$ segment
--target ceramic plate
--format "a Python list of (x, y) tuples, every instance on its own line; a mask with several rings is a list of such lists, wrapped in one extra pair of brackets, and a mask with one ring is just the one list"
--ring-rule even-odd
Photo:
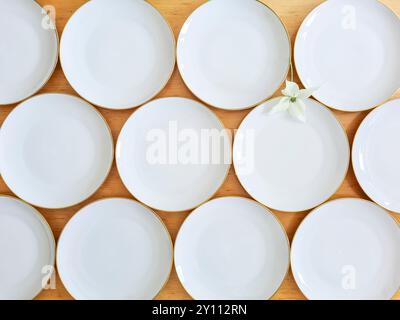
[(241, 124), (235, 137), (234, 148), (234, 164), (237, 175), (242, 185), (253, 198), (267, 206), (278, 210), (291, 212), (302, 211), (315, 207), (328, 199), (338, 188), (344, 180), (349, 165), (349, 145), (346, 133), (331, 111), (312, 99), (306, 99), (306, 122), (304, 123), (294, 118), (286, 112), (271, 114), (270, 109), (278, 103), (279, 99), (273, 99), (261, 105), (248, 114)]
[(139, 109), (128, 119), (121, 132), (118, 140), (116, 152), (116, 160), (119, 173), (124, 184), (133, 195), (142, 202), (151, 207), (166, 211), (184, 211), (194, 208), (212, 197), (222, 184), (229, 170), (231, 159), (231, 143), (229, 135), (216, 115), (203, 105), (193, 100), (181, 98), (163, 98), (151, 102)]
[(400, 86), (400, 24), (400, 20), (388, 7), (376, 0), (329, 0), (324, 2), (310, 13), (304, 21), (298, 32), (294, 54), (297, 71), (306, 88), (315, 87), (319, 89), (314, 93), (314, 97), (323, 103), (333, 108), (345, 111), (357, 111), (369, 109), (380, 104), (391, 96)]
[(178, 66), (181, 74), (186, 84), (196, 96), (205, 102), (218, 108), (234, 110), (252, 107), (271, 96), (280, 86), (286, 77), (288, 71), (290, 58), (290, 43), (286, 29), (277, 15), (264, 4), (258, 1), (236, 0), (214, 0), (205, 3), (192, 13), (183, 26), (179, 36), (177, 50)]
[(136, 300), (151, 299), (156, 296), (168, 279), (172, 267), (173, 253), (172, 242), (168, 232), (161, 220), (151, 210), (132, 200), (119, 198), (111, 198), (95, 202), (81, 209), (66, 225), (59, 239), (57, 253), (57, 267), (61, 278), (66, 288), (75, 299), (99, 299), (103, 300), (116, 299), (132, 299)]
[(64, 72), (70, 84), (82, 97), (96, 105), (112, 109), (125, 109), (135, 107), (144, 103), (156, 95), (166, 84), (172, 73), (175, 63), (175, 40), (171, 29), (160, 13), (147, 2), (142, 0), (92, 0), (83, 5), (69, 20), (64, 30), (61, 41), (60, 58)]
[(0, 171), (5, 182), (14, 193), (24, 200), (37, 206), (55, 209), (74, 205), (88, 198), (98, 189), (105, 179), (110, 169), (113, 158), (113, 143), (111, 134), (106, 122), (97, 110), (84, 101), (74, 96), (59, 94), (47, 94), (34, 97), (22, 103), (11, 112), (4, 122), (0, 131)]
[(4, 105), (18, 102), (25, 99), (38, 91), (47, 82), (54, 70), (58, 59), (58, 38), (56, 30), (49, 17), (36, 1), (18, 0), (0, 0), (0, 101), (0, 105)]
[(310, 299), (355, 300), (365, 300), (390, 299), (396, 292), (400, 286), (400, 230), (398, 224), (385, 210), (373, 203), (362, 199), (352, 199), (348, 198), (335, 200), (327, 203), (316, 209), (306, 217), (298, 229), (292, 242), (291, 261), (292, 270), (296, 281), (304, 295)]
[(386, 103), (369, 114), (362, 123), (357, 132), (353, 145), (352, 155), (354, 171), (359, 182), (365, 193), (377, 203), (389, 210), (400, 213), (400, 150), (399, 146), (400, 132), (400, 99)]
[(245, 299), (268, 299), (277, 291), (287, 273), (289, 261), (289, 244), (285, 231), (274, 215), (266, 208), (252, 200), (238, 197), (225, 197), (212, 200), (193, 211), (184, 222), (178, 234), (175, 245), (175, 264), (177, 273), (181, 282), (189, 294), (194, 298), (199, 300), (208, 299), (240, 300)]
[(45, 219), (34, 208), (23, 202), (15, 198), (7, 196), (0, 196), (0, 300), (26, 300), (33, 299), (42, 289), (42, 280), (49, 278), (53, 271), (55, 252), (55, 241), (51, 230)]

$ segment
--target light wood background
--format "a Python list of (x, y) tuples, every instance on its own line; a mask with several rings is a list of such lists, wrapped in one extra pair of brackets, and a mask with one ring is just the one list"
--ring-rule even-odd
[[(56, 238), (58, 238), (61, 231), (68, 221), (79, 209), (97, 199), (114, 196), (131, 198), (131, 196), (120, 180), (114, 163), (111, 173), (104, 184), (90, 199), (79, 205), (64, 210), (48, 210), (37, 208), (45, 217), (51, 226)], [(262, 0), (268, 5), (281, 17), (289, 32), (293, 43), (297, 31), (305, 16), (323, 0)], [(176, 38), (182, 25), (191, 12), (206, 0), (149, 0), (166, 18), (172, 27)], [(67, 21), (76, 9), (86, 2), (85, 0), (39, 0), (40, 5), (51, 5), (55, 7), (57, 28), (60, 36)], [(191, 299), (181, 285), (174, 270), (173, 270), (169, 281), (156, 298), (161, 299)], [(196, 99), (184, 84), (176, 68), (173, 75), (165, 89), (157, 97), (178, 96)], [(332, 198), (349, 197), (360, 197), (368, 199), (356, 181), (352, 168), (351, 167), (342, 186)], [(76, 94), (66, 80), (58, 63), (56, 71), (41, 93), (54, 92)], [(114, 111), (100, 109), (112, 129), (113, 136), (115, 141), (124, 123), (134, 110)], [(350, 113), (334, 112), (345, 127), (351, 144), (357, 128), (368, 112)], [(279, 291), (275, 294), (274, 299), (305, 299), (296, 284), (290, 271)], [(239, 183), (232, 168), (228, 177), (216, 196), (236, 195), (249, 197)], [(299, 224), (308, 212), (298, 213), (283, 213), (274, 211), (285, 227), (290, 240)], [(242, 120), (249, 111), (225, 111), (211, 108), (220, 118), (227, 128), (237, 128)], [(171, 213), (157, 212), (161, 217), (167, 226), (174, 240), (181, 224), (189, 212), (177, 213)], [(45, 290), (36, 298), (41, 299), (72, 299), (57, 276), (57, 288), (53, 290)], [(399, 16), (400, 16), (400, 0), (381, 0)], [(16, 105), (0, 107), (0, 124), (5, 118)], [(12, 193), (0, 178), (0, 194), (12, 195)], [(400, 292), (394, 297), (400, 300)], [(400, 98), (400, 91), (394, 96)], [(395, 217), (400, 221), (400, 215)], [(299, 80), (296, 75), (295, 80)]]

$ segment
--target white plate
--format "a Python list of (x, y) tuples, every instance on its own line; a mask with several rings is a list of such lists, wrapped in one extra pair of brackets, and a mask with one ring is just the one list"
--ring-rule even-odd
[(63, 32), (60, 47), (60, 56), (62, 67), (69, 83), (82, 97), (96, 105), (111, 109), (126, 109), (138, 106), (149, 100), (159, 93), (166, 84), (172, 74), (175, 63), (175, 40), (171, 29), (160, 13), (147, 2), (142, 0), (93, 0), (88, 2), (75, 12), (68, 22)]
[(314, 100), (306, 99), (306, 123), (301, 122), (291, 116), (286, 112), (271, 114), (270, 109), (278, 103), (279, 99), (273, 99), (255, 108), (243, 121), (235, 137), (234, 148), (234, 164), (237, 175), (242, 185), (253, 198), (267, 206), (282, 211), (295, 212), (310, 209), (320, 204), (334, 194), (344, 180), (348, 168), (350, 153), (347, 136), (341, 125), (330, 110)]
[(27, 98), (35, 93), (42, 88), (54, 71), (58, 58), (58, 39), (57, 32), (49, 17), (42, 8), (36, 1), (24, 0), (0, 0), (0, 101), (0, 105), (4, 105), (18, 102)]
[(361, 299), (390, 299), (400, 287), (400, 230), (396, 221), (383, 209), (371, 202), (361, 199), (348, 198), (335, 200), (327, 203), (316, 209), (306, 217), (298, 229), (292, 242), (291, 259), (292, 272), (299, 287), (306, 297), (310, 299), (356, 300)]
[(400, 99), (391, 101), (372, 111), (363, 121), (358, 130), (353, 144), (352, 157), (353, 167), (358, 181), (367, 195), (377, 203), (389, 210), (400, 213), (400, 149), (399, 145), (400, 137)]
[[(128, 119), (121, 132), (117, 143), (116, 154), (117, 167), (123, 183), (133, 195), (142, 202), (151, 207), (166, 211), (183, 211), (191, 209), (206, 201), (215, 194), (224, 181), (228, 173), (231, 161), (231, 140), (223, 125), (216, 115), (206, 107), (193, 100), (182, 98), (163, 98), (151, 102), (140, 108)], [(208, 140), (208, 134), (214, 135), (212, 139)]]
[(0, 196), (0, 300), (27, 300), (32, 299), (42, 291), (42, 281), (49, 278), (53, 271), (55, 254), (55, 241), (51, 229), (42, 215), (32, 207), (25, 203), (15, 198), (7, 196)]
[(317, 87), (314, 97), (323, 103), (333, 108), (345, 111), (357, 111), (369, 109), (381, 103), (390, 97), (400, 86), (400, 24), (400, 20), (388, 7), (376, 0), (329, 0), (324, 2), (310, 13), (304, 21), (298, 32), (295, 44), (294, 56), (297, 71), (302, 82), (306, 88)]
[(213, 0), (205, 3), (192, 13), (183, 26), (179, 36), (177, 50), (178, 66), (185, 83), (196, 96), (205, 102), (219, 108), (233, 110), (248, 108), (254, 106), (271, 96), (280, 86), (286, 77), (288, 71), (291, 51), (289, 38), (286, 29), (277, 15), (268, 7), (259, 1), (237, 0)]
[(105, 179), (111, 167), (113, 156), (113, 142), (110, 130), (104, 119), (96, 109), (81, 99), (73, 96), (61, 94), (47, 94), (34, 97), (22, 103), (11, 112), (2, 125), (0, 132), (0, 171), (5, 182), (14, 193), (24, 200), (36, 206), (56, 209), (74, 205), (88, 198), (98, 189)]
[(173, 255), (172, 241), (164, 224), (151, 210), (132, 200), (119, 198), (111, 198), (95, 202), (81, 209), (66, 225), (59, 239), (57, 251), (57, 267), (63, 283), (71, 295), (76, 299), (136, 299), (150, 299), (154, 298), (168, 279), (172, 267)]
[(223, 197), (211, 201), (198, 208), (190, 214), (183, 224), (178, 234), (175, 245), (175, 264), (177, 273), (181, 282), (189, 294), (196, 299), (222, 299), (226, 300), (237, 299), (268, 299), (277, 291), (286, 275), (289, 263), (289, 243), (284, 229), (275, 216), (266, 208), (252, 200), (238, 197)]

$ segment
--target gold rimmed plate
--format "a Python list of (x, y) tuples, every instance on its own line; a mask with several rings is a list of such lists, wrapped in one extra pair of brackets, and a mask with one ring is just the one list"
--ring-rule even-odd
[(11, 1), (5, 0), (0, 0), (0, 101), (0, 105), (5, 105), (19, 102), (33, 95), (43, 87), (52, 74), (58, 61), (58, 36), (55, 26), (50, 17), (42, 7), (35, 1), (15, 0)]
[(195, 10), (186, 21), (182, 28), (178, 39), (177, 56), (179, 70), (187, 86), (197, 97), (208, 104), (221, 109), (234, 110), (245, 109), (254, 106), (272, 96), (286, 78), (288, 72), (291, 53), (291, 47), (288, 34), (281, 20), (269, 7), (258, 1), (228, 0), (216, 0), (207, 2)]
[(175, 63), (175, 41), (173, 33), (167, 22), (157, 10), (146, 1), (138, 0), (93, 0), (86, 3), (75, 12), (68, 22), (61, 37), (60, 52), (60, 59), (62, 67), (67, 79), (73, 88), (85, 99), (98, 106), (111, 109), (129, 109), (143, 104), (159, 93), (166, 84), (172, 74)]
[(46, 279), (50, 279), (54, 271), (55, 253), (55, 242), (54, 237), (49, 225), (41, 214), (34, 208), (22, 201), (16, 198), (8, 196), (0, 195), (0, 284), (0, 300), (28, 300), (32, 299), (42, 291), (43, 286), (47, 284)]
[(317, 7), (306, 17), (299, 30), (295, 41), (294, 58), (298, 75), (306, 88), (317, 88), (313, 95), (319, 101), (332, 108), (344, 111), (360, 111), (373, 108), (387, 100), (400, 88), (400, 78), (399, 74), (400, 66), (400, 20), (393, 11), (378, 0), (327, 0)]
[(396, 220), (387, 212), (375, 203), (363, 199), (353, 198), (342, 198), (328, 202), (313, 210), (301, 223), (292, 241), (291, 260), (292, 271), (297, 284), (303, 293), (308, 299), (319, 300), (384, 300), (392, 298), (400, 286), (400, 229)]
[(265, 207), (253, 200), (240, 197), (221, 197), (210, 201), (195, 209), (188, 217), (180, 228), (175, 245), (175, 265), (178, 276), (185, 289), (194, 299), (203, 300), (249, 300), (268, 299), (277, 291), (285, 277), (289, 264), (289, 243), (285, 230), (276, 217)]
[(57, 267), (61, 278), (66, 288), (75, 299), (84, 300), (141, 300), (154, 298), (169, 278), (173, 260), (173, 248), (170, 236), (161, 219), (152, 211), (138, 202), (129, 199), (119, 198), (110, 198), (97, 201), (81, 209), (68, 223), (63, 230), (58, 243), (57, 254)]
[(395, 99), (373, 110), (363, 121), (358, 129), (353, 143), (352, 154), (352, 161), (355, 174), (358, 181), (366, 194), (377, 203), (388, 210), (395, 212), (400, 213), (400, 151), (398, 147), (400, 132), (400, 99)]
[(153, 208), (165, 211), (185, 211), (195, 208), (212, 197), (222, 185), (228, 173), (231, 162), (231, 142), (230, 135), (216, 115), (201, 103), (190, 99), (175, 97), (169, 97), (151, 101), (135, 111), (125, 124), (120, 133), (116, 148), (116, 162), (119, 174), (124, 184), (134, 197)]
[(233, 159), (235, 170), (241, 184), (252, 197), (266, 206), (280, 211), (291, 212), (296, 212), (308, 210), (322, 203), (332, 196), (344, 181), (350, 161), (350, 149), (347, 135), (341, 124), (330, 110), (313, 99), (304, 100), (306, 107), (305, 113), (306, 121), (302, 122), (286, 112), (272, 113), (271, 109), (279, 102), (279, 97), (268, 101), (252, 110), (242, 122), (235, 136)]
[(23, 102), (14, 109), (5, 120), (0, 131), (0, 171), (7, 186), (20, 198), (36, 206), (54, 209), (68, 207), (79, 203), (87, 199), (101, 186), (108, 174), (112, 164), (114, 152), (112, 136), (109, 127), (105, 120), (95, 108), (85, 101), (77, 97), (63, 94), (42, 94), (34, 97)]

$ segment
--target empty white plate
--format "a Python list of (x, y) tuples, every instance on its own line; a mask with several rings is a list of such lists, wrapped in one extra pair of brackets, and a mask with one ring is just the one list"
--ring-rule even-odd
[(372, 111), (363, 121), (358, 130), (353, 144), (352, 157), (353, 167), (358, 181), (367, 195), (377, 203), (389, 210), (400, 213), (400, 148), (399, 144), (400, 138), (400, 99), (391, 101)]
[(181, 227), (175, 243), (175, 264), (177, 273), (181, 282), (189, 294), (195, 299), (201, 300), (218, 299), (230, 300), (235, 299), (268, 299), (278, 290), (287, 272), (289, 263), (289, 243), (284, 229), (275, 216), (266, 208), (252, 200), (239, 197), (224, 197), (210, 201), (198, 208), (190, 214)]
[(345, 111), (357, 111), (369, 109), (381, 103), (390, 97), (400, 86), (400, 24), (400, 20), (388, 7), (376, 0), (329, 0), (324, 2), (309, 14), (299, 29), (296, 41), (294, 54), (297, 71), (302, 82), (306, 88), (317, 87), (314, 97), (323, 103), (333, 108)]
[(271, 96), (280, 86), (285, 79), (288, 71), (291, 51), (289, 37), (283, 24), (277, 15), (268, 7), (259, 1), (237, 0), (213, 0), (205, 3), (192, 13), (183, 26), (179, 36), (177, 49), (178, 67), (185, 83), (196, 96), (205, 102), (219, 108), (233, 110), (248, 108), (254, 106)]
[(55, 255), (55, 241), (51, 230), (45, 219), (37, 210), (25, 203), (15, 198), (7, 196), (0, 196), (0, 300), (27, 300), (32, 299), (40, 293), (53, 271)]
[(205, 106), (193, 100), (182, 98), (170, 97), (156, 100), (149, 103), (139, 109), (128, 119), (121, 132), (117, 142), (116, 155), (117, 168), (123, 182), (133, 196), (150, 207), (166, 211), (183, 211), (191, 209), (210, 199), (217, 191), (224, 181), (228, 173), (231, 161), (231, 143), (230, 136), (217, 116)]
[(5, 182), (12, 191), (20, 198), (36, 206), (56, 209), (74, 205), (86, 199), (94, 193), (104, 181), (111, 167), (113, 159), (113, 142), (110, 130), (104, 119), (96, 109), (81, 99), (70, 95), (58, 94), (46, 94), (34, 97), (20, 104), (8, 116), (0, 129), (0, 171)]
[(329, 202), (316, 209), (307, 216), (298, 229), (292, 242), (291, 259), (292, 272), (299, 287), (308, 299), (363, 300), (390, 299), (400, 287), (400, 229), (397, 222), (382, 208), (371, 202), (362, 199), (346, 198)]
[(0, 101), (0, 105), (4, 105), (18, 102), (27, 98), (35, 93), (43, 87), (54, 71), (58, 58), (58, 39), (57, 32), (50, 18), (42, 8), (36, 1), (24, 0), (0, 0)]
[(151, 210), (132, 200), (119, 198), (111, 198), (95, 202), (85, 207), (75, 214), (65, 227), (59, 239), (57, 251), (57, 268), (63, 283), (71, 295), (76, 299), (99, 299), (103, 300), (125, 299), (134, 300), (154, 298), (168, 279), (172, 267), (173, 255), (172, 241), (164, 224)]
[(171, 29), (166, 21), (157, 10), (146, 1), (140, 0), (93, 0), (88, 2), (75, 12), (68, 22), (63, 32), (60, 47), (60, 56), (62, 67), (69, 83), (82, 97), (96, 105), (112, 109), (126, 109), (138, 106), (149, 100), (159, 93), (166, 84), (172, 74), (175, 63), (175, 40)]
[(307, 121), (304, 123), (294, 118), (286, 112), (271, 114), (270, 109), (279, 102), (279, 98), (269, 101), (252, 110), (242, 122), (235, 137), (234, 148), (234, 164), (236, 173), (242, 185), (251, 196), (268, 207), (282, 211), (294, 212), (307, 210), (316, 206), (327, 200), (339, 187), (343, 181), (347, 172), (350, 155), (349, 145), (346, 133), (339, 122), (330, 110), (314, 100), (310, 99), (305, 100)]

